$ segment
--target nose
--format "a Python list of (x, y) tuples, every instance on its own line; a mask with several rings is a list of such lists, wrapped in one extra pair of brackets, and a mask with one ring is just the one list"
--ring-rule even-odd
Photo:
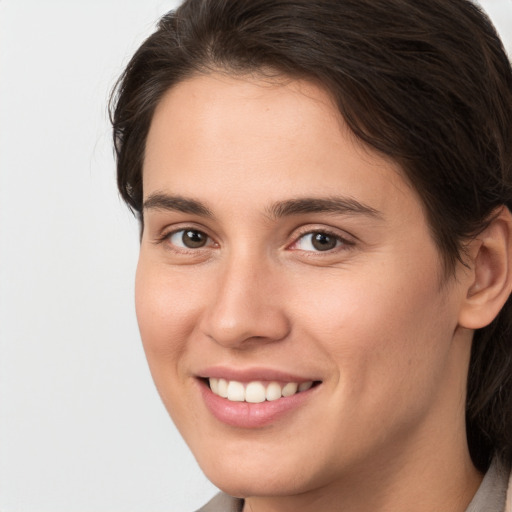
[(256, 344), (278, 341), (286, 337), (290, 329), (290, 325), (282, 295), (277, 269), (272, 269), (270, 265), (255, 261), (250, 258), (234, 258), (224, 264), (223, 268), (219, 270), (215, 284), (215, 292), (211, 294), (212, 298), (202, 317), (201, 324), (201, 331), (217, 343), (228, 348), (237, 348), (244, 349)]

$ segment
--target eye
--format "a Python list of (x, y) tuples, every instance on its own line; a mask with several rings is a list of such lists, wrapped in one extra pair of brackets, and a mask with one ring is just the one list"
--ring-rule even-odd
[(206, 234), (201, 231), (194, 229), (181, 229), (170, 234), (167, 237), (171, 244), (179, 248), (188, 249), (196, 249), (204, 247), (210, 242), (209, 238)]
[(294, 248), (305, 251), (325, 252), (336, 248), (343, 244), (343, 241), (338, 236), (322, 231), (317, 231), (308, 233), (301, 236), (294, 245)]

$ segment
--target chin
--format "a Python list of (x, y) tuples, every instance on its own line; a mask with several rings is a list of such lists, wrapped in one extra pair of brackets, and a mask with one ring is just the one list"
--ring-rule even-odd
[(234, 468), (232, 467), (223, 471), (213, 471), (209, 472), (205, 471), (206, 476), (213, 484), (224, 492), (232, 496), (243, 498), (258, 496), (289, 496), (299, 494), (308, 490), (314, 486), (309, 486), (305, 483), (298, 481), (297, 475), (289, 472), (280, 472), (272, 471), (272, 468), (266, 468), (259, 471), (245, 471), (244, 468)]
[[(197, 457), (198, 463), (208, 479), (217, 487), (229, 495), (242, 498), (253, 496), (290, 496), (305, 492), (322, 485), (321, 471), (316, 471), (310, 459), (306, 464), (295, 459), (307, 460), (312, 457), (283, 458), (282, 454), (269, 454), (265, 457), (261, 457), (261, 452), (267, 449), (261, 445), (260, 450), (242, 451), (244, 455), (233, 456), (228, 450), (224, 450), (215, 457)], [(258, 457), (254, 452), (260, 452)]]

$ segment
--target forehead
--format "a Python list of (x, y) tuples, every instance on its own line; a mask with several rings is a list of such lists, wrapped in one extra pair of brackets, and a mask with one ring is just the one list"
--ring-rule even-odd
[(282, 200), (284, 195), (302, 196), (339, 194), (372, 202), (372, 207), (380, 211), (384, 203), (403, 195), (417, 197), (403, 178), (399, 165), (363, 145), (349, 130), (329, 94), (322, 88), (310, 82), (299, 80), (270, 80), (259, 77), (233, 77), (221, 74), (195, 76), (176, 85), (165, 94), (155, 112), (147, 140), (143, 176), (144, 195), (164, 190), (191, 196), (208, 193), (211, 198), (221, 198), (231, 191), (247, 206), (253, 203), (259, 190), (269, 200)]

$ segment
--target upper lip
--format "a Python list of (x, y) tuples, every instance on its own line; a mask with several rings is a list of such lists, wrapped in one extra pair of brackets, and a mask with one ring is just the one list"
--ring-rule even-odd
[(201, 378), (220, 378), (231, 381), (245, 382), (262, 381), (294, 382), (299, 384), (303, 382), (316, 381), (322, 380), (311, 376), (299, 375), (289, 372), (277, 369), (260, 367), (242, 368), (237, 368), (221, 366), (213, 366), (199, 371), (197, 376)]

